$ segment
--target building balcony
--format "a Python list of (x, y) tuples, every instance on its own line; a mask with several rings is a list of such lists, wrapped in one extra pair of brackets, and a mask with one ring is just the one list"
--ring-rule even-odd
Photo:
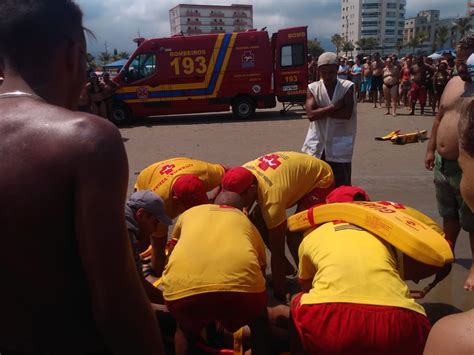
[(198, 25), (198, 26), (202, 25), (201, 21), (197, 19), (193, 19), (191, 20), (186, 22), (185, 25)]
[(242, 19), (238, 19), (234, 20), (233, 24), (236, 26), (244, 26), (248, 25), (248, 22)]
[(185, 14), (185, 16), (201, 17), (201, 13), (198, 11), (187, 10)]
[(211, 26), (224, 26), (225, 24), (226, 23), (222, 20), (212, 20), (210, 23)]
[(246, 13), (244, 12), (234, 12), (233, 17), (236, 18), (246, 18), (248, 17)]
[(214, 29), (216, 28), (212, 29), (211, 28), (210, 33), (224, 33), (226, 32), (225, 29)]
[(200, 29), (188, 28), (185, 32), (185, 33), (190, 34), (201, 34), (202, 32), (202, 30)]
[(210, 16), (211, 17), (225, 17), (224, 13), (223, 13), (219, 11), (211, 11)]

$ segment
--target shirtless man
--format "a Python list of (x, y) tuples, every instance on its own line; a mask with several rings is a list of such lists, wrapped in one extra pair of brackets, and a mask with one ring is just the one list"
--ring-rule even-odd
[[(462, 174), (457, 161), (459, 155), (458, 142), (459, 138), (457, 126), (462, 111), (473, 99), (461, 97), (471, 80), (465, 64), (467, 59), (474, 51), (474, 35), (468, 35), (460, 41), (457, 50), (457, 69), (460, 75), (451, 79), (448, 83), (441, 98), (439, 111), (434, 121), (425, 159), (425, 167), (429, 170), (434, 170), (434, 176), (439, 213), (443, 219), (443, 228), (447, 239), (452, 242), (453, 248), (461, 228), (469, 232), (471, 247), (474, 254), (474, 216), (461, 197), (459, 187)], [(471, 291), (474, 290), (474, 263), (464, 284), (464, 289)]]
[(74, 112), (86, 75), (86, 47), (82, 24), (82, 12), (72, 0), (40, 0), (30, 1), (4, 0), (0, 2), (0, 56), (6, 80), (0, 89), (0, 132), (1, 136), (0, 217), (2, 232), (0, 239), (0, 277), (5, 285), (0, 293), (0, 354), (163, 354), (159, 328), (136, 272), (125, 225), (124, 206), (128, 176), (127, 160), (121, 136), (115, 127), (106, 121), (84, 113)]
[(113, 98), (114, 95), (119, 86), (118, 84), (110, 79), (110, 75), (107, 71), (103, 75), (103, 80), (104, 90), (103, 95), (106, 108), (107, 117), (109, 117), (111, 112), (112, 112)]
[[(429, 335), (424, 354), (428, 355), (435, 354), (457, 355), (474, 354), (474, 339), (472, 335), (472, 331), (474, 324), (474, 309), (466, 312), (445, 317), (435, 324)], [(462, 112), (459, 122), (459, 164), (463, 172), (460, 187), (461, 193), (466, 203), (470, 209), (474, 211), (474, 188), (472, 182), (474, 178), (474, 96), (474, 84), (471, 83), (470, 92), (465, 92), (465, 96), (469, 95), (470, 102), (466, 109)], [(471, 80), (474, 79), (474, 54), (468, 59), (468, 65), (472, 60), (471, 69)]]
[(374, 104), (374, 108), (377, 108), (377, 98), (379, 101), (379, 105), (382, 109), (383, 89), (383, 74), (384, 64), (381, 60), (379, 53), (374, 53), (374, 60), (371, 64), (372, 74), (372, 80), (371, 91), (372, 99)]
[(367, 57), (364, 62), (363, 67), (362, 78), (362, 82), (361, 89), (364, 103), (367, 99), (367, 94), (370, 99), (371, 86), (372, 82), (372, 77), (371, 58)]
[(425, 64), (423, 56), (419, 56), (416, 61), (416, 64), (410, 68), (411, 82), (410, 94), (411, 106), (411, 110), (410, 115), (414, 115), (417, 101), (419, 100), (420, 106), (420, 111), (421, 115), (424, 115), (424, 109), (426, 104), (427, 96), (428, 85), (432, 79), (432, 75), (430, 68)]

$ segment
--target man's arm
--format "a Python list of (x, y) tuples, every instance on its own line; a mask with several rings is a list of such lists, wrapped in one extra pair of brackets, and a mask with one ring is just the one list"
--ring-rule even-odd
[[(157, 277), (161, 277), (166, 264), (166, 257), (165, 253), (167, 241), (168, 230), (168, 226), (160, 226), (160, 234), (158, 235), (152, 235), (150, 239), (151, 239), (152, 252), (151, 257), (151, 267), (154, 273)], [(162, 231), (161, 228), (166, 228), (166, 231)]]
[(287, 228), (287, 223), (286, 220), (276, 227), (268, 230), (269, 246), (271, 253), (271, 266), (273, 287), (275, 298), (286, 302), (285, 282), (286, 280), (286, 267), (285, 244), (285, 239)]
[[(100, 120), (95, 117), (85, 117), (73, 127), (75, 136), (74, 141), (81, 151), (75, 159), (76, 172), (75, 185), (75, 223), (79, 253), (88, 283), (94, 318), (106, 344), (114, 354), (164, 354), (159, 328), (143, 289), (134, 263), (125, 225), (124, 207), (128, 176), (127, 160), (121, 136), (116, 128), (104, 120)], [(107, 201), (107, 208), (103, 208), (103, 201)]]
[(436, 146), (437, 146), (437, 133), (439, 126), (444, 114), (444, 109), (442, 97), (441, 98), (440, 108), (434, 120), (429, 141), (427, 147), (425, 158), (425, 168), (428, 170), (433, 170), (434, 166)]
[(349, 120), (352, 116), (355, 104), (354, 99), (354, 93), (353, 86), (351, 86), (344, 96), (342, 100), (342, 105), (340, 105), (343, 107), (334, 112), (331, 116), (332, 118), (336, 118)]
[(339, 107), (331, 103), (329, 106), (321, 108), (318, 107), (315, 99), (311, 91), (308, 88), (307, 92), (305, 108), (309, 121), (313, 121), (326, 118), (332, 115)]

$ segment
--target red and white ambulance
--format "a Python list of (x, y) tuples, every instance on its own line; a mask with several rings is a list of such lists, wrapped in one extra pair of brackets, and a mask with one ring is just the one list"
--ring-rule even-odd
[(271, 41), (266, 31), (250, 30), (245, 32), (187, 36), (180, 35), (167, 38), (152, 39), (143, 41), (115, 79), (120, 86), (115, 95), (111, 119), (118, 124), (126, 122), (135, 117), (144, 117), (162, 115), (228, 111), (231, 107), (235, 117), (243, 119), (251, 117), (257, 108), (272, 108), (276, 106), (276, 99), (281, 102), (304, 102), (305, 98), (308, 78), (307, 61), (307, 27), (294, 27), (280, 30), (272, 35)]

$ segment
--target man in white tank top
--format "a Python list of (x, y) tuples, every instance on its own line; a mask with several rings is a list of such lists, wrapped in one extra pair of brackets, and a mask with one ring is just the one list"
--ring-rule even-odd
[(321, 80), (308, 85), (306, 104), (306, 110), (310, 124), (302, 150), (304, 152), (326, 161), (333, 169), (336, 187), (343, 185), (351, 185), (351, 165), (357, 122), (357, 114), (354, 84), (350, 81), (337, 78), (338, 64), (336, 53), (326, 52), (319, 57), (318, 64)]

